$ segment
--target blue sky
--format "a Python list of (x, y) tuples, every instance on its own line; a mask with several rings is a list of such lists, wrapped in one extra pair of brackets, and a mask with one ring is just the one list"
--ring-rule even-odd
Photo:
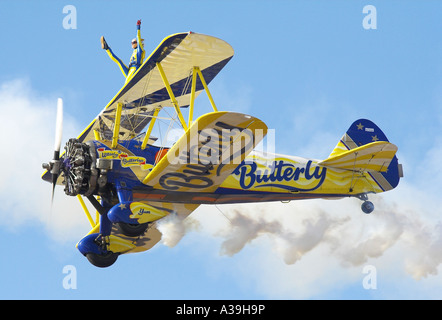
[[(438, 200), (442, 176), (440, 161), (442, 154), (442, 57), (440, 1), (215, 1), (0, 1), (0, 61), (0, 116), (4, 123), (0, 182), (0, 232), (2, 257), (0, 261), (0, 299), (382, 299), (441, 299), (442, 221)], [(354, 199), (305, 201), (256, 205), (201, 207), (192, 214), (186, 235), (172, 248), (161, 243), (148, 252), (120, 257), (115, 265), (105, 270), (92, 267), (74, 246), (90, 229), (77, 201), (66, 197), (61, 189), (57, 191), (54, 206), (50, 211), (50, 186), (40, 179), (41, 164), (52, 156), (56, 99), (62, 96), (65, 108), (64, 141), (82, 131), (123, 85), (124, 79), (117, 67), (100, 47), (99, 39), (103, 34), (116, 54), (128, 62), (131, 53), (130, 40), (135, 37), (135, 22), (142, 18), (141, 32), (148, 54), (169, 34), (190, 31), (216, 36), (230, 43), (235, 51), (234, 57), (209, 87), (219, 109), (239, 111), (255, 115), (276, 131), (276, 152), (320, 159), (326, 158), (351, 123), (358, 118), (367, 118), (375, 122), (399, 148), (398, 158), (404, 165), (405, 177), (394, 191), (370, 197), (377, 207), (368, 217), (360, 211), (360, 201)], [(233, 225), (223, 215), (233, 219), (240, 211), (258, 231), (233, 253), (228, 246), (249, 229)], [(369, 31), (362, 26), (366, 4), (376, 7), (377, 28)], [(63, 29), (65, 5), (74, 5), (77, 15), (77, 29)], [(364, 269), (366, 265), (376, 267), (377, 289), (363, 288)], [(75, 266), (77, 288), (68, 290), (63, 287), (64, 266)], [(211, 110), (207, 98), (201, 94), (197, 101), (201, 113)], [(318, 243), (309, 242), (323, 223), (328, 227)], [(280, 233), (269, 232), (264, 226), (270, 222), (280, 223)]]

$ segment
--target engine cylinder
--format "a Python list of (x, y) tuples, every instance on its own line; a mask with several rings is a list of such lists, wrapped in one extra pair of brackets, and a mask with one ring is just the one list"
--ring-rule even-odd
[(82, 143), (77, 139), (70, 139), (65, 146), (65, 156), (61, 167), (65, 177), (65, 188), (64, 190), (67, 195), (74, 196), (79, 194), (87, 196), (91, 195), (95, 192), (97, 184), (98, 171), (95, 166), (96, 158), (95, 148), (93, 143)]

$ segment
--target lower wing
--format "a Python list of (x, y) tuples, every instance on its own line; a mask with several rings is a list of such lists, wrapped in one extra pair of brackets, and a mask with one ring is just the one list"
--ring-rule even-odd
[(157, 189), (180, 192), (214, 192), (219, 186), (245, 158), (263, 138), (267, 132), (267, 127), (261, 120), (248, 115), (232, 112), (212, 112), (204, 115), (197, 119), (185, 133), (174, 145), (145, 178), (143, 183)]

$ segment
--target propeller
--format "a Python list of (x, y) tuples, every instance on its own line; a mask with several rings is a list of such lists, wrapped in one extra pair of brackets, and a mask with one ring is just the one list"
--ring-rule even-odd
[(55, 186), (59, 175), (61, 170), (60, 152), (62, 135), (63, 119), (63, 100), (60, 98), (58, 98), (57, 105), (56, 123), (55, 130), (55, 135), (54, 152), (53, 159), (48, 163), (50, 164), (44, 163), (42, 167), (51, 172), (52, 176), (52, 192), (51, 203), (53, 202)]

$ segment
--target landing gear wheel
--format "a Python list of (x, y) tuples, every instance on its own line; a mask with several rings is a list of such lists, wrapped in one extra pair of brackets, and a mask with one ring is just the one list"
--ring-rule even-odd
[(117, 259), (119, 254), (118, 253), (110, 252), (110, 251), (105, 254), (87, 253), (86, 256), (90, 263), (97, 267), (104, 268), (108, 267), (115, 263)]
[(138, 224), (131, 224), (120, 222), (119, 221), (118, 225), (122, 233), (127, 236), (132, 237), (136, 237), (140, 236), (144, 234), (148, 227), (148, 223)]
[(369, 213), (373, 212), (374, 208), (374, 204), (370, 201), (364, 201), (361, 206), (362, 211), (367, 214), (371, 214)]

